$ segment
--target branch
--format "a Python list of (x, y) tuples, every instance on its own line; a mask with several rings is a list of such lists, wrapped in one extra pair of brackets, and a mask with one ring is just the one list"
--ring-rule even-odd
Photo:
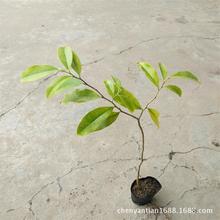
[(109, 102), (117, 109), (122, 113), (135, 119), (138, 120), (138, 116), (137, 118), (136, 116), (124, 111), (111, 100), (103, 95), (99, 90), (88, 83), (83, 79), (79, 76), (80, 77), (75, 76), (73, 73), (63, 70), (62, 71), (64, 72), (72, 76), (72, 77), (81, 81), (87, 86), (95, 91), (99, 94), (101, 98)]
[(165, 84), (170, 78), (169, 77), (165, 80), (164, 80), (160, 87), (158, 88), (157, 92), (153, 98), (148, 102), (142, 110), (140, 114), (139, 118), (140, 120), (142, 116), (144, 111), (147, 109), (148, 109), (149, 105), (154, 102), (157, 98), (160, 92), (163, 88)]

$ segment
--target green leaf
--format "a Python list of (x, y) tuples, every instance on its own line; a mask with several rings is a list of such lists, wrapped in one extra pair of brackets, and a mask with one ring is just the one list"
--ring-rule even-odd
[(199, 83), (200, 83), (199, 79), (192, 73), (188, 71), (179, 71), (181, 72), (177, 72), (172, 75), (172, 77), (179, 77), (187, 79), (193, 80)]
[(116, 94), (115, 88), (116, 90), (115, 85), (115, 84), (113, 80), (105, 80), (104, 83), (107, 91), (111, 97), (114, 97), (115, 92)]
[(103, 129), (108, 126), (112, 124), (117, 118), (119, 114), (119, 112), (113, 112), (113, 107), (100, 107), (91, 111), (84, 116), (78, 126), (77, 130), (77, 134), (80, 135), (86, 135), (93, 132)]
[(148, 108), (148, 111), (150, 116), (152, 120), (156, 125), (159, 129), (160, 126), (159, 119), (159, 115), (160, 115), (158, 111), (154, 109), (150, 108)]
[(61, 62), (64, 66), (65, 68), (69, 70), (71, 68), (73, 60), (73, 53), (71, 48), (69, 47), (62, 47), (58, 48), (58, 56)]
[(98, 94), (92, 90), (88, 89), (77, 89), (75, 90), (70, 94), (65, 95), (64, 100), (63, 98), (63, 103), (65, 103), (65, 104), (70, 102), (74, 102), (79, 103), (90, 101), (101, 97)]
[(72, 56), (73, 60), (72, 61), (72, 65), (71, 65), (74, 71), (80, 76), (81, 70), (82, 66), (81, 68), (81, 63), (79, 58), (75, 52), (73, 50), (72, 52)]
[(158, 88), (159, 86), (159, 78), (157, 73), (155, 69), (149, 64), (145, 62), (139, 62), (139, 66), (143, 71), (149, 80)]
[(123, 88), (120, 88), (122, 89), (118, 92), (119, 93), (115, 95), (113, 99), (115, 101), (126, 108), (131, 112), (133, 112), (137, 109), (141, 109), (141, 106), (139, 102), (135, 96), (130, 92), (127, 90)]
[(141, 106), (137, 98), (130, 92), (121, 86), (121, 84), (120, 80), (115, 77), (112, 77), (112, 80), (108, 80), (104, 81), (107, 91), (109, 94), (113, 99), (115, 101), (126, 108), (130, 111), (132, 112), (137, 109), (141, 109)]
[(178, 95), (180, 98), (182, 94), (182, 92), (181, 88), (177, 87), (179, 86), (174, 85), (168, 85), (164, 87)]
[(112, 75), (112, 79), (110, 80), (105, 80), (104, 83), (108, 93), (109, 93), (110, 96), (114, 98), (119, 92), (122, 88), (121, 83), (119, 79), (113, 76)]
[(29, 82), (33, 81), (38, 80), (52, 74), (55, 74), (58, 70), (57, 68), (49, 65), (35, 65), (28, 68), (23, 72), (21, 74), (21, 82)]
[(164, 64), (160, 63), (159, 62), (159, 66), (163, 80), (165, 80), (167, 77), (167, 70)]
[(81, 81), (70, 76), (59, 76), (50, 84), (46, 91), (46, 94), (47, 98), (50, 98), (56, 94), (69, 89), (74, 88), (82, 83)]

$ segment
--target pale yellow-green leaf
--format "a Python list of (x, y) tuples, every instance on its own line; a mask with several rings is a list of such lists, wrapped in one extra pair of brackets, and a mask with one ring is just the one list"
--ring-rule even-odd
[(139, 62), (138, 64), (140, 68), (145, 74), (148, 79), (158, 88), (159, 86), (159, 79), (158, 75), (156, 71), (149, 63), (143, 62)]
[(159, 119), (159, 115), (160, 115), (158, 111), (156, 109), (148, 108), (148, 111), (150, 116), (152, 120), (156, 125), (159, 129), (160, 126)]
[(63, 100), (63, 103), (67, 103), (72, 102), (80, 103), (94, 100), (98, 98), (100, 98), (100, 97), (97, 93), (92, 90), (88, 89), (78, 89), (74, 90), (71, 94), (66, 94)]
[(174, 77), (179, 77), (180, 78), (192, 80), (197, 82), (200, 83), (200, 82), (197, 76), (191, 72), (187, 71), (180, 71), (175, 73), (171, 76)]
[(71, 68), (73, 60), (73, 53), (71, 48), (69, 47), (62, 47), (58, 48), (58, 56), (61, 62), (64, 66), (65, 68), (69, 70)]
[(182, 94), (182, 92), (181, 88), (175, 85), (168, 85), (164, 87), (178, 95), (180, 98)]
[(50, 84), (46, 91), (46, 94), (47, 98), (51, 98), (52, 97), (58, 93), (59, 93), (66, 90), (73, 89), (83, 83), (80, 80), (76, 79), (71, 76), (59, 76)]
[(159, 62), (159, 66), (163, 80), (165, 80), (167, 77), (167, 70), (164, 64), (160, 63)]
[(58, 70), (58, 68), (48, 65), (35, 65), (28, 68), (24, 71), (21, 74), (20, 79), (21, 77), (21, 82), (29, 82), (41, 79), (50, 75), (55, 74)]
[(81, 72), (81, 68), (82, 68), (81, 62), (79, 58), (75, 52), (73, 50), (72, 52), (72, 56), (73, 60), (72, 61), (72, 65), (71, 65), (74, 71), (80, 76)]

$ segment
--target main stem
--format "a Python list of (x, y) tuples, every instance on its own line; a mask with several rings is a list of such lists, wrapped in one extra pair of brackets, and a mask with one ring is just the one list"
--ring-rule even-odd
[(138, 126), (141, 132), (141, 145), (142, 143), (141, 147), (142, 145), (141, 151), (141, 155), (140, 162), (138, 166), (137, 179), (136, 178), (137, 184), (139, 187), (139, 183), (140, 173), (141, 167), (144, 160), (144, 156), (145, 144), (145, 140), (144, 131), (140, 121), (140, 117), (137, 121), (138, 121)]
[(100, 96), (100, 97), (109, 102), (117, 109), (122, 113), (136, 120), (141, 133), (141, 153), (140, 162), (138, 166), (137, 176), (136, 180), (138, 187), (139, 185), (140, 174), (142, 163), (143, 165), (144, 157), (145, 143), (145, 139), (144, 130), (141, 123), (141, 119), (143, 114), (146, 109), (148, 109), (149, 105), (154, 102), (157, 98), (161, 90), (164, 86), (169, 77), (165, 80), (163, 82), (159, 88), (158, 86), (157, 92), (153, 98), (149, 101), (141, 111), (139, 117), (136, 117), (136, 116), (124, 111), (111, 100), (106, 97), (97, 89), (88, 83), (83, 79), (79, 76), (80, 77), (77, 77), (72, 73), (69, 71), (62, 70), (62, 72), (64, 72), (70, 75), (74, 78), (80, 80), (87, 86), (97, 92)]
[(154, 102), (157, 98), (161, 90), (164, 86), (167, 80), (169, 79), (168, 77), (166, 81), (165, 79), (163, 82), (160, 87), (158, 87), (157, 93), (155, 95), (145, 106), (142, 110), (137, 120), (138, 122), (138, 126), (141, 132), (141, 153), (140, 162), (138, 166), (137, 176), (136, 181), (138, 186), (141, 186), (139, 185), (140, 173), (141, 167), (143, 163), (144, 159), (145, 142), (145, 137), (143, 128), (141, 124), (141, 118), (145, 110), (148, 109), (149, 105)]

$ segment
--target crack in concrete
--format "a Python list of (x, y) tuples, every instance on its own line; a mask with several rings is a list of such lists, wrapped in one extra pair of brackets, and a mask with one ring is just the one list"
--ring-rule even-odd
[(46, 78), (39, 82), (37, 86), (26, 94), (23, 98), (22, 98), (14, 105), (5, 111), (0, 114), (0, 119), (2, 118), (9, 113), (14, 110), (19, 106), (29, 97), (37, 90), (38, 90), (41, 85), (48, 80), (54, 76), (58, 74), (59, 73), (55, 74), (54, 74)]
[(60, 182), (60, 178), (58, 176), (56, 180), (59, 190), (59, 193), (61, 193), (63, 189), (63, 188)]
[(197, 148), (193, 148), (187, 151), (182, 151), (184, 152), (179, 151), (175, 151), (171, 150), (167, 155), (169, 160), (168, 161), (165, 165), (161, 170), (162, 171), (160, 175), (159, 174), (158, 178), (162, 177), (165, 173), (170, 164), (170, 163), (174, 166), (174, 170), (177, 167), (188, 169), (195, 173), (201, 178), (201, 177), (198, 171), (196, 171), (194, 167), (190, 167), (186, 165), (179, 165), (172, 162), (174, 155), (179, 154), (188, 154), (194, 151), (198, 150), (202, 150), (202, 149), (218, 152), (220, 152), (219, 150), (216, 150), (212, 148), (208, 147), (195, 147)]
[(220, 36), (207, 37), (201, 36), (185, 35), (186, 36), (182, 35), (184, 36), (170, 36), (158, 37), (152, 38), (145, 40), (143, 40), (139, 42), (125, 48), (116, 53), (112, 54), (115, 55), (120, 55), (137, 47), (140, 45), (145, 44), (149, 42), (160, 40), (167, 39), (189, 38), (203, 39), (206, 40), (213, 40), (220, 39)]
[(5, 212), (9, 213), (7, 212), (12, 212), (16, 210), (12, 208), (10, 209), (9, 209)]
[(174, 155), (179, 154), (187, 154), (192, 152), (198, 150), (204, 149), (217, 152), (220, 152), (219, 150), (216, 150), (212, 148), (208, 147), (195, 147), (197, 148), (193, 148), (187, 151), (181, 151), (183, 152), (179, 151), (171, 151), (168, 155), (170, 160), (172, 160)]
[(35, 92), (39, 87), (42, 83), (39, 83), (37, 87), (36, 87), (30, 91), (20, 100), (13, 106), (8, 109), (0, 114), (0, 119), (7, 114), (18, 107), (18, 106), (22, 104), (22, 102), (24, 102), (26, 98), (27, 98)]
[(181, 194), (178, 200), (180, 200), (184, 198), (186, 194), (194, 191), (198, 189), (197, 187), (193, 187), (193, 188), (186, 190)]
[(177, 168), (183, 168), (191, 171), (195, 173), (197, 177), (198, 175), (200, 179), (201, 177), (198, 171), (192, 166), (190, 167), (186, 165), (179, 165), (172, 162), (173, 167), (174, 169)]
[(83, 64), (83, 66), (87, 66), (95, 64), (100, 62), (104, 60), (105, 58), (106, 57), (102, 57), (100, 58), (95, 60), (87, 63)]
[(172, 118), (179, 117), (177, 118), (190, 117), (206, 117), (208, 116), (220, 114), (220, 112), (218, 111), (215, 111), (211, 112), (199, 114), (195, 114), (183, 115), (162, 115), (161, 118)]
[(169, 160), (166, 164), (163, 169), (160, 170), (162, 171), (161, 174), (157, 177), (159, 178), (164, 175), (166, 170), (169, 166), (171, 162), (170, 158)]

